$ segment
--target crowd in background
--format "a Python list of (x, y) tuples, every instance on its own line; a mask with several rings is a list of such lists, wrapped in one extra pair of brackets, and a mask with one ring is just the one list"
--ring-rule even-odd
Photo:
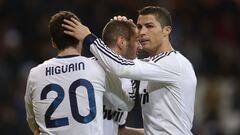
[[(61, 10), (69, 10), (77, 14), (80, 18), (83, 24), (86, 24), (97, 36), (101, 36), (101, 32), (105, 24), (115, 15), (124, 15), (133, 19), (136, 23), (137, 11), (143, 7), (149, 5), (159, 5), (167, 8), (172, 12), (173, 28), (171, 36), (171, 41), (174, 48), (182, 53), (193, 63), (198, 79), (195, 108), (195, 116), (193, 130), (194, 135), (240, 135), (240, 43), (240, 0), (1, 0), (0, 3), (0, 127), (1, 135), (26, 135), (31, 134), (26, 121), (24, 102), (25, 87), (29, 69), (56, 55), (56, 52), (51, 49), (48, 27), (48, 22), (53, 14)], [(140, 108), (135, 108), (129, 116), (128, 125), (136, 127), (142, 127), (142, 121), (140, 120)]]

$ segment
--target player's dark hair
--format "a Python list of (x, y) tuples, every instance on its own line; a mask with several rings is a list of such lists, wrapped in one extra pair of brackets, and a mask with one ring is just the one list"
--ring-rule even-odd
[(120, 36), (124, 38), (128, 41), (130, 41), (130, 37), (134, 34), (135, 34), (136, 26), (133, 22), (127, 21), (122, 21), (114, 20), (110, 20), (105, 26), (102, 33), (102, 38), (105, 43), (110, 47), (110, 46), (115, 45), (116, 42), (118, 37), (120, 37)]
[(139, 15), (154, 15), (157, 21), (159, 21), (162, 27), (167, 26), (172, 26), (172, 21), (170, 12), (165, 8), (157, 6), (148, 6), (146, 7), (145, 7), (140, 10), (138, 10)]
[(63, 20), (66, 19), (70, 20), (70, 18), (73, 18), (79, 21), (81, 20), (73, 13), (69, 11), (59, 11), (59, 12), (52, 16), (50, 21), (49, 24), (50, 35), (51, 35), (53, 41), (56, 45), (59, 50), (65, 49), (66, 48), (70, 46), (75, 47), (78, 45), (79, 42), (80, 41), (75, 38), (71, 36), (64, 34), (64, 30), (65, 30), (62, 26), (63, 22), (64, 24)]

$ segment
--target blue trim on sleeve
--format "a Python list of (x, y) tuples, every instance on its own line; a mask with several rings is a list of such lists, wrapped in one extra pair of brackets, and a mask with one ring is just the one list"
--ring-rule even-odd
[(110, 58), (120, 64), (125, 65), (135, 65), (135, 63), (131, 60), (129, 60), (122, 58), (113, 52), (112, 51), (112, 50), (106, 47), (104, 42), (96, 36), (94, 34), (91, 34), (87, 35), (83, 41), (83, 45), (87, 47), (90, 52), (90, 48), (89, 48), (91, 44), (95, 44), (97, 48), (97, 49)]
[(90, 35), (87, 35), (83, 41), (83, 45), (87, 45), (90, 46), (94, 41), (94, 40), (98, 39), (96, 38), (98, 37), (93, 34), (88, 34)]
[(128, 60), (123, 58), (115, 53), (109, 48), (106, 47), (104, 43), (101, 39), (98, 39), (94, 41), (95, 46), (96, 44), (97, 49), (110, 58), (116, 62), (122, 65), (135, 65), (135, 64), (132, 60)]

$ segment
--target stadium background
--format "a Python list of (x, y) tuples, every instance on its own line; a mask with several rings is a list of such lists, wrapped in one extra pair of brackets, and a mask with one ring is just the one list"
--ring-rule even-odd
[[(240, 21), (240, 0), (0, 0), (0, 135), (31, 135), (25, 119), (25, 111), (23, 98), (25, 91), (25, 85), (27, 76), (30, 68), (56, 55), (56, 51), (51, 48), (47, 25), (51, 15), (60, 10), (69, 10), (77, 14), (81, 19), (83, 23), (90, 27), (91, 31), (100, 37), (103, 26), (115, 15), (125, 15), (133, 19), (136, 23), (137, 14), (137, 10), (147, 5), (159, 5), (167, 7), (172, 12), (173, 22), (173, 31), (171, 37), (172, 44), (174, 48), (184, 54), (193, 63), (198, 79), (198, 83), (195, 108), (195, 116), (193, 129), (194, 135), (240, 135), (240, 129), (240, 56), (240, 31), (239, 27)], [(136, 127), (142, 127), (139, 108), (130, 113), (128, 125)]]

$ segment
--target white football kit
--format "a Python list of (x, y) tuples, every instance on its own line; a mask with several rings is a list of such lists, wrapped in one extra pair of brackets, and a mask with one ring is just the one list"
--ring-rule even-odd
[[(25, 96), (25, 101), (27, 116), (27, 120), (30, 127), (34, 132), (38, 127), (40, 131), (40, 135), (103, 135), (103, 95), (106, 89), (112, 85), (107, 83), (106, 74), (105, 72), (96, 60), (76, 55), (70, 55), (68, 56), (58, 57), (48, 60), (34, 68), (31, 69), (28, 79)], [(117, 99), (110, 97), (108, 100), (114, 103), (117, 108), (125, 109), (129, 107), (127, 103), (120, 98), (125, 98), (123, 93), (121, 97)], [(116, 92), (121, 93), (122, 89)]]
[(90, 34), (84, 40), (84, 44), (90, 45), (90, 49), (91, 51), (104, 67), (111, 71), (120, 77), (138, 80), (148, 81), (145, 87), (142, 91), (142, 109), (145, 135), (192, 135), (191, 131), (194, 113), (194, 107), (196, 87), (197, 82), (194, 70), (191, 63), (182, 55), (178, 51), (164, 52), (159, 54), (155, 56), (148, 59), (140, 60), (127, 60), (116, 54), (108, 48), (106, 46), (101, 39), (96, 38), (94, 35)]
[[(104, 97), (103, 104), (104, 104), (103, 111), (103, 131), (104, 135), (116, 135), (118, 134), (118, 130), (119, 126), (121, 126), (125, 125), (126, 120), (128, 113), (128, 111), (123, 111), (119, 109), (116, 109), (112, 103), (107, 100), (109, 99), (105, 98)], [(128, 93), (130, 100), (131, 98), (134, 104), (135, 99), (136, 84), (134, 81), (129, 79), (121, 78), (122, 88), (126, 93)], [(131, 103), (133, 108), (133, 106), (135, 105)]]

